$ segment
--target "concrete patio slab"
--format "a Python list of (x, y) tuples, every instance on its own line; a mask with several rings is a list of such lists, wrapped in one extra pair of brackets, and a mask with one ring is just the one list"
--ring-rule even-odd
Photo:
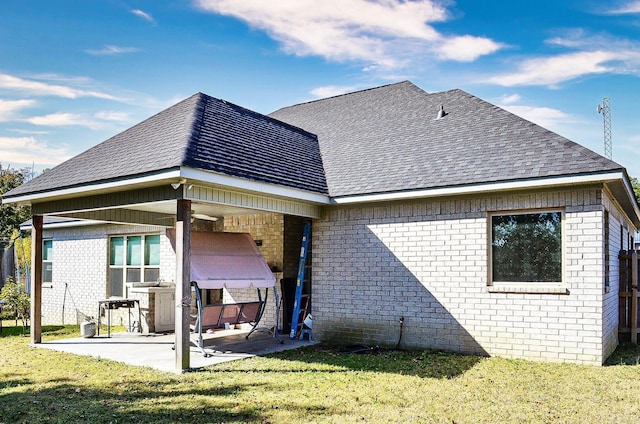
[[(175, 366), (175, 352), (172, 348), (175, 340), (175, 334), (144, 334), (121, 332), (112, 334), (109, 338), (106, 334), (89, 338), (75, 338), (47, 341), (34, 345), (35, 347), (111, 360), (137, 366), (144, 366), (167, 372), (183, 372)], [(244, 338), (248, 331), (240, 330), (220, 330), (212, 333), (203, 335), (205, 350), (211, 356), (205, 357), (193, 342), (190, 348), (190, 365), (192, 370), (224, 362), (268, 354), (314, 344), (317, 343), (312, 341), (290, 340), (287, 335), (281, 335), (282, 344), (272, 336), (265, 333), (254, 333), (248, 340)]]

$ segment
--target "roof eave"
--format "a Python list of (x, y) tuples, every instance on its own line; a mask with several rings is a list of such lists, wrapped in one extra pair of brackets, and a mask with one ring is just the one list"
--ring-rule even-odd
[(615, 197), (616, 200), (625, 211), (632, 221), (636, 228), (640, 229), (640, 207), (634, 191), (627, 173), (623, 169), (620, 179), (611, 181), (607, 184), (610, 190)]
[(461, 195), (470, 195), (487, 193), (533, 189), (539, 189), (578, 185), (601, 183), (616, 184), (621, 188), (615, 191), (619, 202), (636, 227), (640, 227), (640, 210), (628, 178), (624, 169), (598, 173), (582, 174), (540, 178), (486, 183), (446, 187), (440, 187), (417, 190), (362, 194), (333, 197), (333, 203), (338, 204), (353, 204), (441, 197)]
[(126, 187), (134, 187), (158, 185), (164, 181), (172, 181), (180, 178), (180, 168), (173, 169), (151, 174), (135, 176), (128, 178), (113, 180), (93, 182), (70, 187), (66, 187), (7, 196), (2, 197), (2, 203), (13, 203), (23, 205), (33, 205), (31, 204), (57, 199), (71, 198), (81, 196), (110, 193)]
[(228, 188), (259, 193), (272, 196), (281, 197), (318, 204), (331, 204), (329, 195), (314, 192), (261, 182), (185, 167), (181, 167), (147, 175), (133, 176), (129, 178), (85, 184), (77, 186), (15, 195), (2, 198), (2, 203), (11, 203), (27, 205), (53, 200), (90, 195), (111, 193), (124, 189), (150, 187), (179, 182), (203, 183), (209, 185), (223, 186)]
[(287, 198), (313, 203), (327, 205), (332, 203), (328, 194), (321, 193), (279, 185), (277, 184), (267, 183), (210, 172), (192, 168), (187, 168), (183, 167), (180, 175), (188, 181), (197, 182), (201, 182), (212, 185), (228, 187), (244, 191), (254, 192), (276, 197)]

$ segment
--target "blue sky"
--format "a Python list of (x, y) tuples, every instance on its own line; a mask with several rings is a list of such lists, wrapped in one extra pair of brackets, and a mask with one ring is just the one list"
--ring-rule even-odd
[(34, 165), (37, 172), (60, 163), (198, 91), (266, 114), (287, 105), (409, 79), (428, 93), (459, 88), (513, 112), (603, 154), (603, 121), (596, 109), (606, 96), (611, 102), (613, 159), (625, 167), (631, 176), (640, 177), (640, 0), (487, 1), (375, 0), (101, 0), (4, 0), (0, 6), (0, 165), (18, 168)]

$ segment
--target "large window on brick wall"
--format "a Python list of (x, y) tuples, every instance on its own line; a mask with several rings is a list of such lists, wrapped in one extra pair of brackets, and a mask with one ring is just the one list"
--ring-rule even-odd
[(160, 254), (160, 236), (156, 234), (144, 235), (116, 236), (109, 238), (109, 276), (110, 296), (121, 297), (125, 295), (125, 283), (157, 282), (159, 278)]
[(529, 211), (525, 212), (494, 213), (490, 215), (491, 234), (491, 250), (490, 255), (491, 279), (493, 283), (562, 283), (562, 211)]

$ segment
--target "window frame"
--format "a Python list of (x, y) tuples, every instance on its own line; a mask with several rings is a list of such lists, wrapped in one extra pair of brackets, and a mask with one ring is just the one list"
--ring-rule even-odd
[[(535, 293), (568, 294), (566, 283), (566, 227), (565, 222), (566, 216), (566, 212), (564, 208), (531, 208), (529, 209), (501, 210), (491, 211), (487, 213), (487, 287), (489, 292), (500, 292)], [(493, 248), (493, 217), (497, 216), (514, 215), (529, 215), (544, 214), (547, 213), (560, 213), (560, 251), (561, 265), (560, 274), (561, 280), (549, 282), (537, 281), (509, 281), (493, 280), (494, 255)]]
[[(43, 239), (42, 244), (42, 283), (53, 283), (53, 239)], [(49, 274), (46, 270), (48, 263), (51, 268)], [(51, 244), (49, 250), (47, 248), (47, 244)], [(50, 275), (50, 279), (45, 278), (48, 275)], [(51, 257), (46, 253), (49, 252)]]
[[(155, 283), (160, 279), (161, 259), (160, 251), (158, 253), (157, 264), (146, 264), (148, 256), (147, 251), (148, 247), (147, 240), (148, 237), (158, 237), (157, 249), (160, 249), (162, 239), (160, 233), (136, 233), (134, 234), (117, 234), (109, 235), (108, 240), (108, 256), (107, 260), (108, 274), (108, 293), (109, 297), (126, 297), (127, 292), (127, 288), (139, 286), (150, 283)], [(114, 239), (122, 239), (121, 252), (118, 263), (113, 263), (113, 255), (112, 244)], [(129, 239), (139, 239), (139, 248), (136, 252), (138, 257), (130, 263), (130, 252)], [(152, 281), (145, 281), (146, 270), (157, 270), (157, 278)], [(129, 271), (138, 270), (139, 276), (138, 281), (128, 281)], [(120, 282), (114, 283), (112, 279), (112, 271), (120, 271), (121, 275)], [(114, 285), (121, 286), (121, 295), (114, 295)]]

